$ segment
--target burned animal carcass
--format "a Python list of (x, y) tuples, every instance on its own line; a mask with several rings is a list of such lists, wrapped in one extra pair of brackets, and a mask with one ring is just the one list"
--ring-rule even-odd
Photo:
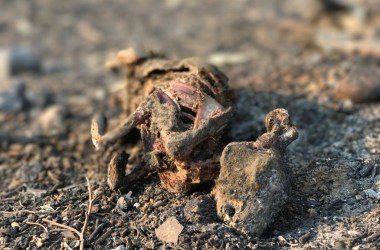
[(106, 132), (106, 124), (101, 116), (94, 117), (92, 124), (92, 140), (97, 149), (103, 149), (129, 133), (135, 126), (139, 128), (144, 148), (143, 161), (126, 174), (126, 166), (128, 162), (128, 155), (124, 153), (117, 154), (109, 163), (108, 184), (114, 189), (133, 184), (149, 171), (157, 171), (162, 184), (167, 190), (177, 192), (187, 192), (200, 183), (211, 180), (217, 180), (214, 192), (219, 217), (242, 232), (252, 235), (260, 235), (285, 202), (288, 194), (288, 175), (282, 163), (282, 157), (287, 146), (298, 137), (298, 132), (285, 109), (275, 109), (267, 115), (266, 122), (267, 131), (254, 142), (242, 142), (226, 144), (223, 138), (225, 129), (233, 114), (234, 106), (234, 98), (227, 84), (227, 77), (216, 68), (195, 58), (179, 60), (170, 60), (152, 55), (140, 57), (133, 50), (129, 49), (119, 53), (119, 60), (127, 70), (126, 94), (123, 98), (125, 111), (130, 115), (116, 129)]
[[(145, 153), (144, 164), (138, 168), (153, 168), (158, 172), (163, 186), (170, 191), (179, 192), (187, 192), (195, 185), (204, 181), (217, 179), (219, 172), (219, 159), (224, 146), (221, 136), (232, 115), (233, 96), (227, 85), (227, 77), (216, 68), (195, 58), (190, 58), (182, 60), (169, 60), (157, 57), (138, 58), (131, 50), (119, 52), (119, 57), (127, 69), (128, 74), (126, 86), (125, 109), (131, 113), (121, 125), (114, 130), (104, 134), (105, 127), (101, 117), (94, 118), (92, 125), (93, 142), (97, 148), (102, 148), (129, 133), (134, 127), (139, 126)], [(115, 156), (114, 161), (110, 164), (109, 179), (110, 186), (115, 189), (123, 183), (127, 185), (135, 181), (136, 175), (125, 176), (125, 164), (123, 167), (123, 155)], [(135, 172), (145, 172), (140, 169)]]

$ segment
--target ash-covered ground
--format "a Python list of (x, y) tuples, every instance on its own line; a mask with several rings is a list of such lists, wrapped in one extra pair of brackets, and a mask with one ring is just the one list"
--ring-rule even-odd
[[(337, 0), (333, 1), (302, 0), (208, 1), (201, 2), (176, 0), (156, 1), (16, 1), (1, 1), (0, 30), (0, 45), (5, 55), (7, 51), (27, 51), (9, 61), (0, 55), (0, 200), (0, 249), (72, 249), (80, 247), (79, 238), (75, 233), (50, 224), (50, 220), (81, 230), (85, 220), (89, 197), (85, 175), (89, 179), (94, 199), (84, 234), (85, 248), (102, 249), (153, 249), (157, 248), (200, 249), (375, 249), (380, 247), (379, 201), (380, 197), (380, 104), (380, 17), (380, 4), (376, 1)], [(98, 112), (106, 114), (114, 126), (123, 111), (111, 95), (119, 90), (124, 78), (121, 72), (109, 72), (104, 65), (117, 51), (131, 46), (161, 52), (172, 58), (199, 56), (218, 66), (230, 78), (229, 82), (236, 95), (237, 109), (235, 117), (229, 127), (228, 141), (255, 140), (264, 130), (265, 114), (277, 107), (286, 108), (299, 130), (299, 138), (287, 149), (286, 160), (293, 173), (292, 190), (289, 200), (273, 223), (260, 238), (243, 235), (216, 219), (216, 214), (191, 207), (199, 204), (214, 209), (210, 185), (189, 194), (174, 194), (163, 189), (156, 174), (149, 175), (124, 193), (113, 192), (106, 186), (107, 166), (111, 156), (97, 152), (91, 142), (90, 127), (91, 117)], [(176, 244), (162, 242), (154, 231), (173, 215), (183, 227)], [(40, 56), (23, 66), (29, 52)], [(13, 71), (9, 74), (1, 70), (8, 67)]]

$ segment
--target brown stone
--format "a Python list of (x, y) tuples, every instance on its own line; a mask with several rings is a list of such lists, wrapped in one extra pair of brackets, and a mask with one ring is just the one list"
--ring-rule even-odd
[(179, 234), (181, 233), (184, 227), (179, 223), (175, 216), (171, 216), (173, 217), (170, 217), (162, 224), (155, 230), (156, 235), (159, 240), (169, 243), (177, 243)]

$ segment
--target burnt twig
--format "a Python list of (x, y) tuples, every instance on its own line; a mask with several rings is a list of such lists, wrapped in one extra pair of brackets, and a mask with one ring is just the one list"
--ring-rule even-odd
[(46, 227), (39, 223), (32, 222), (26, 221), (25, 223), (27, 224), (39, 226), (43, 228), (46, 233), (48, 233), (48, 231)]
[(15, 215), (21, 213), (27, 213), (34, 214), (38, 213), (36, 211), (26, 210), (18, 210), (20, 211), (15, 211), (11, 212), (7, 211), (0, 211), (0, 214)]
[(102, 224), (98, 225), (90, 236), (88, 240), (90, 243), (96, 236), (106, 225), (105, 223), (100, 223)]
[(109, 229), (101, 236), (99, 238), (96, 242), (95, 244), (98, 245), (102, 244), (112, 233), (113, 231), (111, 228)]

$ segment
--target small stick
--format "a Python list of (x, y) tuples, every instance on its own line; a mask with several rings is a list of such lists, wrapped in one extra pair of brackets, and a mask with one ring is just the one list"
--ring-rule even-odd
[(84, 232), (87, 226), (89, 217), (91, 213), (92, 203), (93, 203), (92, 192), (90, 182), (87, 176), (85, 177), (88, 185), (88, 189), (89, 197), (88, 207), (86, 212), (84, 224), (83, 223), (82, 229), (80, 235), (80, 241), (81, 247), (80, 249), (82, 250), (84, 246)]
[(111, 228), (109, 229), (101, 236), (99, 238), (96, 242), (95, 244), (98, 245), (102, 244), (112, 233), (113, 230)]
[(43, 218), (42, 221), (46, 222), (52, 225), (63, 228), (72, 232), (78, 235), (79, 236), (80, 236), (80, 232), (74, 228), (69, 226), (67, 226), (63, 224), (59, 223)]
[(11, 212), (7, 211), (0, 211), (0, 214), (15, 215), (21, 213), (27, 213), (36, 214), (37, 212), (29, 210), (20, 210), (18, 211)]
[(100, 223), (102, 224), (98, 225), (90, 236), (88, 240), (90, 242), (94, 239), (99, 232), (100, 231), (104, 228), (106, 224), (104, 223)]
[(37, 223), (26, 221), (26, 224), (34, 225), (42, 227), (47, 234), (48, 232), (48, 231), (46, 227), (39, 223)]

